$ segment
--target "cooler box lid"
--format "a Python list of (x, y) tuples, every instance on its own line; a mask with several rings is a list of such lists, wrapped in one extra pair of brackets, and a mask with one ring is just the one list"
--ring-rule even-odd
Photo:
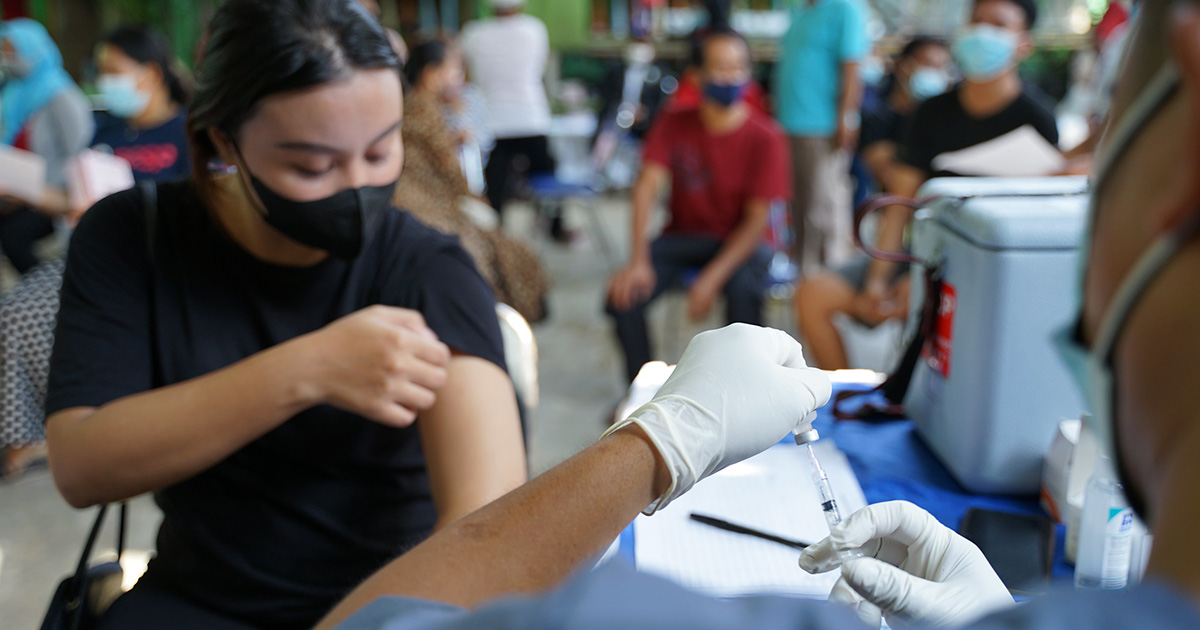
[(942, 178), (931, 180), (921, 188), (918, 197), (943, 196), (928, 207), (936, 221), (969, 242), (983, 249), (998, 250), (1073, 250), (1078, 248), (1084, 238), (1087, 208), (1087, 177), (1047, 177), (1043, 178)]

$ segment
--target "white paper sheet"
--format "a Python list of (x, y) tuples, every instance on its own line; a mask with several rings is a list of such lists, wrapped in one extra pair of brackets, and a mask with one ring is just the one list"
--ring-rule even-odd
[(4, 145), (0, 145), (0, 194), (13, 196), (28, 202), (37, 203), (41, 201), (44, 195), (46, 182), (46, 161), (38, 154)]
[[(825, 599), (836, 580), (837, 570), (813, 577), (798, 567), (799, 552), (777, 543), (721, 530), (690, 520), (689, 515), (696, 512), (812, 544), (829, 534), (811, 476), (805, 448), (782, 443), (753, 458), (733, 466), (697, 484), (695, 488), (652, 517), (639, 516), (634, 525), (637, 570), (662, 576), (694, 589), (715, 596), (737, 596), (766, 593)], [(828, 438), (813, 444), (845, 516), (865, 506), (865, 499), (844, 455)]]
[(945, 171), (968, 176), (999, 177), (1033, 177), (1054, 175), (1063, 172), (1066, 166), (1066, 161), (1061, 152), (1036, 131), (1032, 125), (1026, 125), (987, 142), (957, 151), (945, 153), (935, 157), (931, 164), (933, 171)]
[(69, 201), (73, 208), (80, 210), (88, 209), (99, 200), (112, 194), (135, 186), (135, 181), (131, 165), (124, 159), (108, 153), (87, 149), (75, 157), (68, 166), (67, 178)]

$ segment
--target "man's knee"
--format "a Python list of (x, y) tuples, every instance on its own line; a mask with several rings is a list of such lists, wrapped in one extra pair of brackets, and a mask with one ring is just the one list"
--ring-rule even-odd
[(801, 318), (810, 317), (829, 317), (835, 313), (849, 310), (853, 297), (853, 289), (840, 277), (831, 273), (822, 273), (810, 277), (802, 281), (797, 287), (794, 298), (796, 311)]
[(645, 311), (655, 297), (650, 297), (645, 299), (639, 300), (634, 302), (627, 307), (622, 309), (615, 305), (611, 298), (606, 298), (604, 308), (604, 312), (618, 322), (632, 318), (637, 318), (644, 315)]

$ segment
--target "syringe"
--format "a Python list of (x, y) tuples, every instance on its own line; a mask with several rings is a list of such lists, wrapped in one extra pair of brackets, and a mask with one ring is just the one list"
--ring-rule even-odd
[[(812, 443), (820, 438), (819, 433), (814, 429), (810, 429), (794, 434), (796, 445), (805, 446), (807, 450), (813, 482), (818, 492), (821, 506), (824, 516), (831, 531), (842, 521), (842, 515), (827, 475), (823, 469), (812, 447)], [(840, 560), (844, 561), (863, 556), (859, 550), (844, 550), (837, 553)], [(807, 417), (801, 426), (811, 426), (811, 422)]]

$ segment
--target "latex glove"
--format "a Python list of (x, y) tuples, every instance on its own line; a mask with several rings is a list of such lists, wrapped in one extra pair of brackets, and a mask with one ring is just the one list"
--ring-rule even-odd
[(650, 515), (690, 489), (698, 481), (734, 463), (754, 455), (776, 443), (831, 397), (831, 384), (824, 372), (806, 366), (800, 344), (782, 331), (743, 324), (735, 324), (722, 329), (698, 334), (689, 344), (672, 376), (667, 380), (653, 400), (610, 428), (605, 436), (630, 424), (640, 425), (661, 455), (672, 478), (668, 490), (643, 511)]
[(830, 536), (807, 548), (800, 556), (800, 566), (811, 574), (835, 569), (840, 562), (837, 556), (838, 551), (859, 549), (864, 557), (847, 561), (842, 567), (842, 575), (830, 596), (830, 601), (851, 605), (871, 627), (878, 627), (881, 614), (888, 617), (889, 626), (914, 621), (933, 626), (964, 625), (994, 611), (1013, 605), (1013, 599), (978, 547), (938, 521), (926, 511), (909, 502), (893, 501), (869, 506), (853, 514), (833, 529)]

